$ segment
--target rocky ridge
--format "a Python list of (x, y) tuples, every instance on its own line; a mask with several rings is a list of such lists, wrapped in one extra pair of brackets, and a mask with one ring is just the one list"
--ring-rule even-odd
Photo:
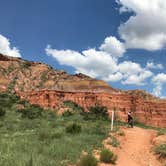
[(111, 110), (116, 108), (116, 113), (118, 117), (123, 121), (126, 117), (126, 113), (130, 110), (133, 112), (137, 120), (147, 124), (155, 126), (166, 127), (166, 100), (162, 100), (155, 97), (145, 91), (138, 90), (130, 91), (124, 91), (117, 89), (113, 88), (103, 81), (94, 79), (82, 74), (69, 75), (69, 74), (62, 70), (56, 70), (49, 66), (45, 64), (37, 62), (32, 62), (24, 60), (20, 58), (16, 58), (10, 57), (0, 54), (0, 91), (8, 91), (13, 92), (25, 99), (29, 101), (33, 104), (38, 104), (45, 108), (60, 109), (62, 101), (69, 100), (76, 102), (86, 109), (91, 106), (98, 104), (106, 106), (111, 114)]

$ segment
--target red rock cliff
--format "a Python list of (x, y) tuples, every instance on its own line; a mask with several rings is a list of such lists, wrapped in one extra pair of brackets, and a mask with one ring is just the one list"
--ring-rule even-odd
[(15, 92), (23, 98), (27, 99), (32, 103), (41, 105), (43, 107), (60, 108), (63, 101), (67, 100), (71, 100), (77, 103), (83, 107), (87, 108), (96, 104), (100, 104), (106, 106), (111, 111), (115, 106), (117, 109), (117, 113), (121, 119), (125, 119), (127, 111), (133, 111), (137, 119), (147, 124), (157, 126), (166, 127), (166, 100), (161, 100), (157, 99), (151, 95), (143, 91), (135, 90), (137, 91), (124, 91), (113, 88), (103, 81), (94, 79), (82, 74), (70, 75), (63, 71), (56, 70), (49, 66), (45, 64), (37, 62), (32, 62), (28, 61), (18, 58), (14, 58), (6, 56), (0, 54), (0, 91), (6, 91)]
[(22, 93), (18, 94), (23, 98), (26, 99), (32, 103), (34, 104), (38, 104), (43, 107), (45, 108), (49, 108), (58, 109), (60, 108), (63, 101), (70, 100), (77, 103), (78, 104), (86, 109), (87, 108), (96, 104), (102, 105), (107, 107), (109, 111), (110, 115), (112, 110), (112, 109), (116, 108), (116, 114), (120, 119), (124, 121), (126, 120), (126, 116), (128, 111), (132, 111), (134, 113), (134, 117), (139, 121), (144, 123), (148, 125), (163, 127), (166, 127), (166, 101), (164, 100), (159, 100), (154, 98), (146, 99), (143, 97), (138, 97), (130, 93), (120, 92), (109, 93), (103, 92), (97, 92), (99, 93), (91, 92), (68, 92), (60, 91), (44, 90), (42, 91), (35, 91), (26, 93)]

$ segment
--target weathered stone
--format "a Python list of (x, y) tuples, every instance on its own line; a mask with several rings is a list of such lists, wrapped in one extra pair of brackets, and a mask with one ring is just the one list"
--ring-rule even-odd
[(49, 66), (42, 63), (36, 62), (31, 62), (18, 58), (10, 57), (0, 54), (0, 91), (7, 91), (16, 92), (18, 95), (34, 104), (38, 104), (45, 108), (60, 109), (64, 100), (70, 100), (77, 103), (86, 109), (87, 111), (88, 107), (96, 105), (96, 104), (106, 106), (111, 114), (112, 109), (116, 108), (116, 113), (122, 121), (126, 121), (126, 116), (128, 111), (132, 111), (136, 120), (138, 120), (146, 124), (155, 126), (166, 127), (166, 100), (163, 100), (156, 98), (142, 90), (127, 91), (123, 91), (118, 89), (113, 88), (103, 81), (94, 79), (82, 74), (70, 75), (63, 71), (55, 70)]
[(44, 90), (42, 91), (35, 91), (23, 93), (17, 92), (18, 95), (34, 104), (38, 104), (43, 107), (46, 108), (61, 108), (63, 101), (70, 100), (78, 104), (84, 108), (85, 110), (89, 108), (88, 107), (96, 105), (96, 104), (106, 106), (108, 109), (110, 114), (111, 114), (111, 110), (116, 109), (116, 114), (121, 120), (126, 121), (127, 112), (132, 111), (134, 115), (135, 119), (148, 125), (163, 127), (166, 127), (166, 117), (165, 119), (166, 111), (166, 102), (162, 100), (153, 99), (146, 100), (143, 98), (134, 98), (134, 101), (132, 94), (127, 94), (123, 92), (119, 93), (112, 93), (114, 94), (103, 92), (96, 92), (98, 93), (92, 92), (73, 92), (49, 90)]

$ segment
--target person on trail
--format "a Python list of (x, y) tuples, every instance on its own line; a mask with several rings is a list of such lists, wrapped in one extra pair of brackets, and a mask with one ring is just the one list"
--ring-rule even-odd
[(128, 111), (128, 126), (133, 128), (133, 118), (130, 111), (129, 113)]

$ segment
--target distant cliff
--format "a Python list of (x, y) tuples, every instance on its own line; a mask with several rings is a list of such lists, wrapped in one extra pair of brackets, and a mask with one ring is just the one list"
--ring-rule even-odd
[(49, 66), (45, 64), (37, 62), (32, 62), (28, 61), (18, 58), (14, 58), (10, 57), (0, 54), (0, 91), (9, 91), (15, 93), (23, 98), (28, 100), (34, 104), (38, 104), (44, 108), (61, 109), (62, 102), (66, 100), (70, 100), (75, 102), (79, 104), (86, 109), (91, 106), (98, 104), (106, 106), (109, 110), (110, 114), (112, 109), (116, 108), (116, 113), (122, 121), (126, 119), (126, 115), (129, 110), (133, 112), (135, 119), (146, 124), (163, 127), (166, 127), (166, 100), (161, 100), (149, 94), (145, 91), (140, 90), (128, 91), (124, 91), (117, 89), (113, 88), (103, 81), (94, 79), (82, 74), (70, 75), (65, 72), (66, 71), (56, 70)]

